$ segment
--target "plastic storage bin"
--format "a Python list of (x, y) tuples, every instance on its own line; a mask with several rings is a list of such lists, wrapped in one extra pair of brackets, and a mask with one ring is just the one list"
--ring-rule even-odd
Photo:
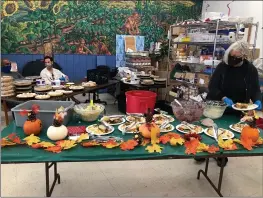
[(68, 123), (72, 116), (73, 112), (73, 108), (75, 104), (74, 102), (70, 101), (46, 101), (33, 100), (20, 104), (10, 110), (14, 113), (14, 114), (16, 126), (21, 127), (23, 127), (24, 122), (27, 120), (27, 116), (21, 116), (20, 114), (21, 110), (31, 110), (33, 104), (39, 105), (40, 109), (38, 115), (37, 113), (37, 118), (39, 118), (42, 122), (44, 128), (46, 128), (53, 124), (53, 118), (56, 111), (56, 109), (60, 108), (61, 106), (65, 108), (66, 108), (67, 114), (64, 119), (63, 125), (64, 124), (65, 125)]

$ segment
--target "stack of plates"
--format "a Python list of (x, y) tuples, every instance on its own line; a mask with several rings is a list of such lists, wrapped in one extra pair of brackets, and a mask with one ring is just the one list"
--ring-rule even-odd
[(9, 76), (2, 76), (1, 79), (1, 97), (6, 97), (15, 95), (13, 81), (13, 77)]
[(14, 80), (15, 89), (17, 94), (22, 93), (27, 93), (32, 92), (32, 81), (30, 80), (16, 80), (15, 82)]
[(24, 78), (27, 80), (31, 80), (33, 85), (36, 85), (36, 81), (37, 79), (41, 79), (41, 77), (39, 76), (28, 76)]
[(166, 84), (166, 80), (168, 79), (162, 78), (155, 78), (154, 81), (155, 84), (164, 85)]

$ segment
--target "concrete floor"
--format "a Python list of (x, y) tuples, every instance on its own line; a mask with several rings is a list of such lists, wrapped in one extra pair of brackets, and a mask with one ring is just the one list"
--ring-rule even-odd
[[(202, 175), (200, 180), (196, 180), (197, 172), (200, 168), (204, 168), (204, 164), (198, 164), (193, 160), (159, 160), (157, 161), (137, 161), (115, 162), (65, 163), (59, 163), (58, 168), (61, 178), (61, 184), (55, 186), (52, 196), (76, 197), (80, 196), (84, 197), (95, 196), (118, 196), (129, 197), (150, 196), (175, 197), (179, 196), (196, 197), (217, 197), (217, 195)], [(242, 158), (230, 158), (227, 167), (225, 168), (222, 189), (222, 194), (225, 196), (263, 197), (263, 157), (244, 157)], [(45, 196), (45, 185), (44, 164), (12, 164), (8, 165), (1, 165), (1, 195), (4, 197), (40, 197)], [(107, 95), (102, 95), (101, 98), (108, 101), (107, 114), (118, 113), (117, 105), (113, 105), (113, 98)], [(219, 169), (214, 160), (211, 160), (209, 171), (210, 178), (217, 183)], [(2, 122), (1, 128), (4, 127)]]

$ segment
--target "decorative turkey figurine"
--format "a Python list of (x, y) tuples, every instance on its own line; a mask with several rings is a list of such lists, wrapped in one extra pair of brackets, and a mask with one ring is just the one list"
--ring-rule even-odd
[(47, 135), (49, 139), (54, 140), (52, 141), (63, 140), (68, 135), (68, 131), (67, 127), (62, 124), (65, 116), (66, 114), (66, 112), (60, 112), (57, 110), (54, 116), (53, 126), (50, 126), (47, 131)]
[(141, 125), (139, 128), (139, 131), (144, 138), (147, 138), (152, 140), (150, 141), (155, 141), (160, 134), (160, 129), (153, 121), (153, 115), (150, 109), (147, 110), (149, 111), (145, 114), (146, 118), (146, 123)]
[(23, 126), (24, 133), (27, 135), (32, 135), (30, 134), (39, 135), (40, 133), (42, 128), (42, 124), (41, 120), (36, 118), (36, 115), (39, 111), (39, 106), (37, 105), (32, 105), (32, 109), (30, 110), (22, 110), (20, 113), (21, 116), (27, 116), (28, 118), (25, 122)]

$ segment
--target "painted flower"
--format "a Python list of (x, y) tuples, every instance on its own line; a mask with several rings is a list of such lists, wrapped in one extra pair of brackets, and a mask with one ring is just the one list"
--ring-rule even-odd
[(19, 7), (18, 3), (15, 1), (6, 1), (3, 3), (2, 10), (3, 8), (2, 14), (3, 12), (3, 16), (11, 16), (16, 13)]
[(60, 7), (61, 8), (59, 4), (55, 4), (53, 7), (53, 12), (56, 16), (60, 11)]
[(32, 0), (24, 0), (24, 2), (29, 9), (33, 11), (36, 10), (36, 6), (34, 1)]
[(48, 9), (52, 1), (50, 0), (40, 0), (42, 1), (38, 1), (38, 7), (41, 9)]

